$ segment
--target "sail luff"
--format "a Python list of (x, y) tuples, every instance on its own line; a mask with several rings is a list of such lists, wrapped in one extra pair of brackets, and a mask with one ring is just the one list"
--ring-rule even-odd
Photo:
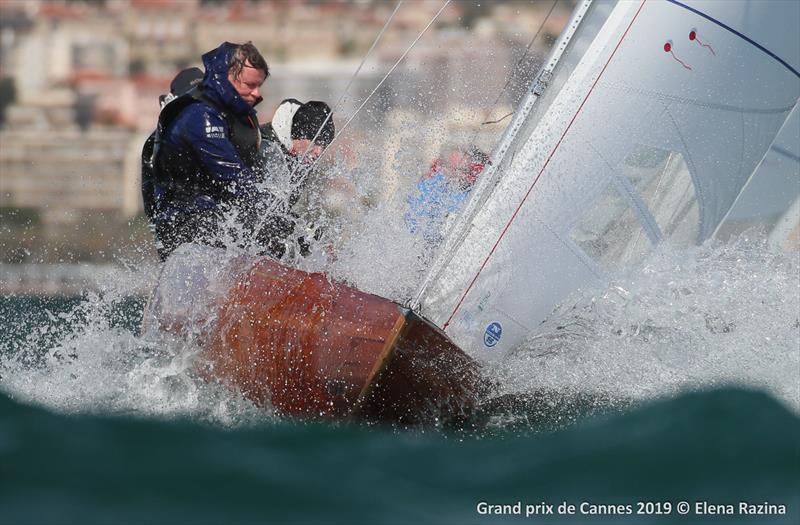
[(573, 10), (569, 21), (551, 50), (544, 64), (534, 78), (524, 98), (491, 155), (489, 167), (479, 180), (468, 202), (449, 232), (444, 244), (438, 251), (430, 270), (424, 278), (409, 304), (410, 309), (419, 309), (420, 299), (424, 294), (429, 284), (447, 267), (455, 253), (454, 249), (462, 242), (469, 227), (469, 223), (483, 201), (490, 195), (499, 180), (509, 147), (514, 141), (537, 102), (547, 88), (555, 69), (594, 0), (582, 0)]
[(549, 155), (533, 180), (514, 211), (481, 265), (442, 326), (442, 328), (446, 329), (470, 292), (506, 234), (511, 226), (530, 197), (531, 193), (550, 163), (593, 91), (608, 66), (634, 23), (646, 0), (642, 0), (639, 6), (609, 57), (592, 83), (588, 91), (572, 117), (567, 124)]

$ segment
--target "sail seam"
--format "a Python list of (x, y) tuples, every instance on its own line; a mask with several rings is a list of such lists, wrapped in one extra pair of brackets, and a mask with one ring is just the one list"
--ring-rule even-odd
[(571, 128), (578, 115), (580, 114), (586, 102), (593, 92), (597, 84), (616, 54), (622, 43), (625, 39), (647, 0), (643, 0), (628, 26), (617, 44), (583, 100), (542, 167), (525, 194), (506, 225), (503, 229), (486, 258), (466, 289), (452, 312), (443, 326), (445, 330), (459, 309), (485, 267), (493, 255), (497, 247), (515, 220), (519, 212), (527, 200), (530, 194)]
[(595, 154), (606, 166), (610, 174), (609, 180), (611, 184), (627, 203), (629, 207), (637, 218), (642, 229), (646, 234), (648, 238), (653, 245), (658, 244), (662, 237), (660, 229), (655, 219), (641, 196), (633, 185), (625, 176), (620, 174), (617, 168), (610, 163), (594, 145), (590, 143), (589, 146)]
[(800, 156), (797, 155), (781, 147), (773, 145), (771, 149), (782, 156), (787, 158), (796, 162), (800, 162)]
[(690, 176), (695, 189), (695, 195), (698, 203), (700, 228), (699, 238), (704, 238), (703, 232), (705, 229), (707, 210), (707, 198), (703, 186), (697, 178), (698, 169), (691, 154), (686, 140), (682, 133), (677, 121), (671, 112), (668, 105), (666, 111), (667, 116), (671, 122), (676, 135), (681, 143), (682, 151), (689, 170)]
[[(662, 240), (663, 235), (655, 219), (641, 196), (633, 185), (624, 175), (620, 175), (615, 172), (612, 176), (612, 182), (617, 192), (627, 201), (629, 209), (633, 212), (637, 219), (641, 229), (646, 235), (649, 241), (652, 245), (656, 245)], [(634, 242), (638, 242), (638, 238)]]

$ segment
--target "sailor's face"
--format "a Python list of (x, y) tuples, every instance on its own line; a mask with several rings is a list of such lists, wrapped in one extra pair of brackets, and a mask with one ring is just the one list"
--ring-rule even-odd
[(249, 105), (254, 106), (261, 97), (261, 87), (266, 78), (265, 73), (261, 70), (254, 67), (247, 61), (239, 74), (238, 78), (234, 78), (233, 74), (229, 72), (228, 79), (238, 93)]
[(290, 153), (296, 157), (300, 157), (305, 154), (304, 162), (314, 161), (322, 154), (324, 147), (319, 144), (313, 143), (308, 139), (293, 139)]

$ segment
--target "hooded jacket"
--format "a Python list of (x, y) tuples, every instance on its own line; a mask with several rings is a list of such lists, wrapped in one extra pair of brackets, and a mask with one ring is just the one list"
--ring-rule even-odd
[[(215, 213), (221, 204), (247, 207), (258, 201), (257, 176), (254, 172), (259, 154), (260, 135), (255, 110), (237, 92), (227, 78), (230, 60), (236, 46), (226, 42), (218, 48), (203, 55), (205, 74), (200, 86), (168, 103), (160, 114), (156, 153), (153, 157), (154, 187), (151, 219), (156, 227), (156, 233), (168, 231), (175, 225), (185, 224), (189, 216)], [(214, 222), (204, 221), (206, 227)], [(214, 231), (201, 233), (214, 235)]]

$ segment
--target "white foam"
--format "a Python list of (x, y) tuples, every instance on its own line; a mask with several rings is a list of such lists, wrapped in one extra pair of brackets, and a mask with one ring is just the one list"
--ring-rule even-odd
[(766, 389), (800, 412), (800, 321), (800, 279), (798, 254), (770, 251), (763, 235), (750, 233), (727, 245), (711, 244), (678, 253), (665, 248), (652, 255), (642, 269), (615, 277), (608, 285), (566, 303), (504, 363), (495, 368), (505, 392), (527, 391), (539, 388), (603, 393), (636, 401), (671, 394), (681, 390), (734, 384)]
[[(544, 388), (563, 391), (598, 392), (614, 397), (637, 400), (667, 395), (683, 389), (738, 383), (764, 388), (800, 411), (800, 386), (796, 377), (800, 366), (800, 262), (796, 253), (771, 252), (763, 236), (744, 235), (736, 243), (706, 245), (687, 251), (659, 250), (648, 259), (642, 269), (616, 276), (608, 285), (569, 300), (506, 361), (489, 371), (500, 379), (502, 393), (522, 392)], [(130, 292), (153, 279), (133, 269), (119, 269), (98, 294), (91, 294), (70, 313), (52, 316), (23, 341), (15, 341), (16, 352), (0, 352), (0, 389), (14, 397), (64, 412), (100, 412), (170, 418), (186, 416), (227, 426), (261, 422), (275, 417), (223, 386), (205, 383), (194, 371), (199, 348), (193, 341), (151, 332), (143, 336), (115, 326), (109, 321)], [(399, 299), (416, 285), (425, 255), (404, 228), (397, 201), (367, 210), (355, 229), (342, 237), (336, 261), (325, 263), (333, 276), (371, 292)], [(209, 271), (203, 277), (214, 280), (219, 272)]]

